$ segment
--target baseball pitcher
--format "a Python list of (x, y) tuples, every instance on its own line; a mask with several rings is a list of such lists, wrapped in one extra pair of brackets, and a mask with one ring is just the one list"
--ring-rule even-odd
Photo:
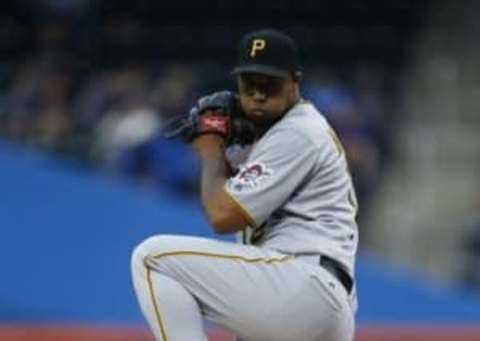
[(301, 98), (299, 87), (301, 77), (296, 45), (290, 37), (276, 30), (267, 29), (248, 33), (240, 42), (237, 63), (233, 70), (238, 86), (238, 94), (223, 91), (201, 98), (186, 118), (175, 123), (170, 135), (179, 135), (195, 149), (201, 161), (201, 199), (205, 213), (213, 229), (219, 233), (237, 233), (239, 243), (184, 236), (156, 235), (142, 242), (135, 250), (132, 257), (132, 277), (140, 307), (157, 341), (202, 341), (206, 339), (202, 324), (203, 319), (211, 320), (229, 330), (243, 341), (352, 341), (354, 332), (354, 313), (356, 309), (354, 266), (358, 237), (356, 220), (357, 203), (346, 161), (345, 153), (335, 133), (324, 118), (311, 103)]

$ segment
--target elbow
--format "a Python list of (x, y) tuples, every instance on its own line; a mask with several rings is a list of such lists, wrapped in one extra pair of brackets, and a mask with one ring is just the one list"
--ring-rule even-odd
[(210, 223), (214, 231), (219, 234), (226, 234), (233, 233), (239, 230), (239, 228), (235, 228), (232, 224), (230, 219), (225, 215), (218, 214), (210, 218)]
[(244, 227), (233, 219), (233, 217), (229, 215), (228, 211), (224, 211), (218, 210), (219, 211), (212, 212), (209, 216), (210, 224), (212, 228), (216, 233), (221, 234), (227, 234), (236, 232), (240, 230)]

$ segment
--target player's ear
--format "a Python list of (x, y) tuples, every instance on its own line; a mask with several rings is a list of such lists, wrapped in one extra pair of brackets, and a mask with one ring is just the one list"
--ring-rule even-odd
[(302, 72), (298, 71), (292, 73), (292, 77), (293, 81), (298, 83), (302, 80), (303, 76)]

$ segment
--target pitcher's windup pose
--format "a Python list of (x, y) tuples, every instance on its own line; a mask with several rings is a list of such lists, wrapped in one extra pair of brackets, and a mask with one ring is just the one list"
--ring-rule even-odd
[(185, 120), (177, 126), (176, 133), (192, 144), (201, 161), (201, 198), (205, 213), (213, 229), (219, 233), (237, 233), (240, 244), (195, 237), (159, 235), (147, 239), (135, 249), (132, 259), (132, 273), (135, 290), (142, 310), (157, 341), (202, 341), (206, 339), (202, 324), (202, 318), (213, 321), (231, 331), (242, 341), (349, 341), (353, 339), (356, 304), (354, 277), (354, 262), (358, 239), (358, 231), (356, 222), (357, 202), (343, 149), (335, 133), (324, 118), (311, 103), (301, 98), (299, 88), (301, 77), (296, 45), (290, 37), (272, 28), (249, 33), (240, 42), (237, 64), (233, 70), (238, 86), (238, 94), (224, 91), (201, 98)]

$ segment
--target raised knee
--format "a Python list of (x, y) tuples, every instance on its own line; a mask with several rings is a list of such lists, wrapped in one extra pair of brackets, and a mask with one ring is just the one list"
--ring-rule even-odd
[(177, 250), (181, 242), (182, 238), (181, 236), (167, 235), (155, 235), (144, 240), (135, 247), (132, 253), (131, 259), (132, 267), (139, 266), (144, 266), (145, 262), (148, 257), (153, 257), (160, 254), (165, 253), (171, 252)]

